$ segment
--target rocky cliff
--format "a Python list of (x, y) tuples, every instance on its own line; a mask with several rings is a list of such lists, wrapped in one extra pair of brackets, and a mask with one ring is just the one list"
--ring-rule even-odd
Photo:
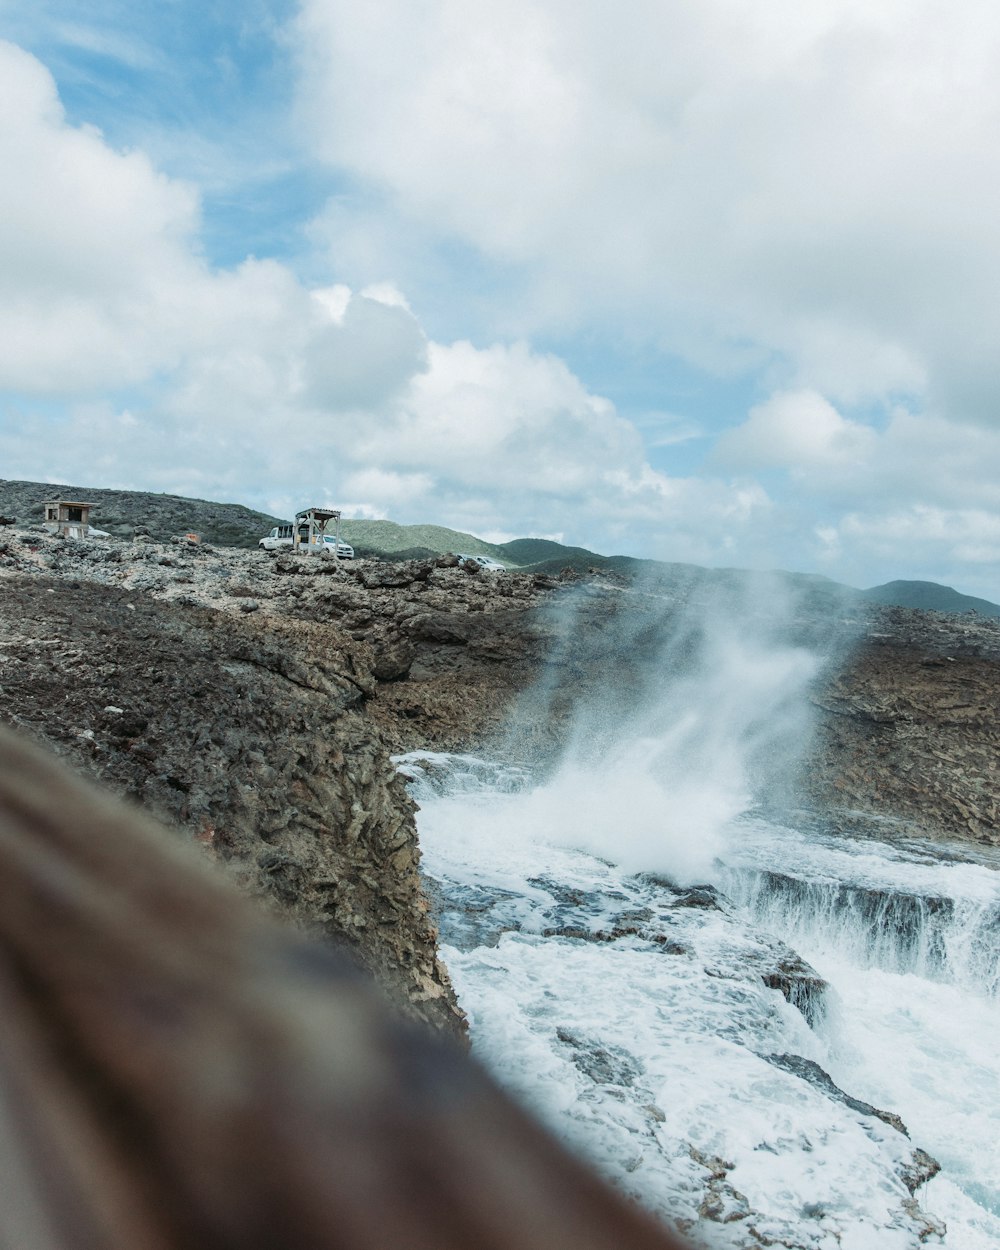
[[(461, 1017), (435, 951), (436, 936), (420, 881), (413, 808), (389, 760), (394, 750), (480, 747), (544, 754), (556, 748), (595, 672), (614, 670), (616, 696), (626, 702), (662, 646), (661, 618), (687, 609), (696, 586), (645, 589), (616, 576), (490, 576), (448, 560), (348, 564), (177, 541), (61, 540), (34, 529), (0, 529), (0, 718), (48, 742), (85, 772), (141, 803), (204, 848), (253, 893), (304, 925), (344, 944), (413, 1012), (441, 1027), (461, 1030)], [(922, 832), (997, 843), (996, 730), (993, 718), (1000, 667), (1000, 622), (871, 606), (842, 619), (837, 604), (817, 602), (796, 608), (786, 627), (790, 637), (827, 648), (833, 658), (813, 691), (820, 729), (802, 775), (806, 790), (816, 803), (903, 817)], [(512, 710), (519, 737), (509, 737)]]

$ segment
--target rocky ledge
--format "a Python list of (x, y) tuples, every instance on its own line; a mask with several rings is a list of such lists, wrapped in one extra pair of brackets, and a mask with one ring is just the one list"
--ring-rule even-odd
[[(644, 680), (643, 667), (661, 641), (632, 624), (637, 604), (657, 614), (683, 611), (693, 588), (644, 590), (613, 575), (490, 575), (445, 556), (433, 561), (343, 563), (175, 541), (63, 540), (33, 529), (0, 530), (0, 718), (45, 741), (91, 777), (144, 805), (223, 864), (244, 887), (300, 923), (348, 946), (409, 1011), (437, 1026), (460, 1032), (464, 1024), (436, 952), (436, 934), (420, 879), (413, 806), (390, 761), (393, 751), (511, 747), (506, 728), (515, 709), (521, 753), (555, 749), (596, 671), (614, 664), (623, 700)], [(813, 691), (820, 731), (804, 770), (805, 787), (818, 804), (903, 818), (921, 834), (997, 843), (997, 731), (992, 714), (1000, 662), (1000, 621), (873, 607), (842, 619), (829, 603), (801, 611), (789, 628), (804, 641), (834, 638), (836, 656)]]

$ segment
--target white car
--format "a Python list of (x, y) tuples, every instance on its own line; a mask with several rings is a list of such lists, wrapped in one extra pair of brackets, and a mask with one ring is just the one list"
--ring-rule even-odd
[(335, 535), (324, 535), (323, 540), (325, 546), (330, 550), (331, 554), (335, 551), (338, 557), (342, 559), (353, 559), (355, 554), (353, 547), (349, 544), (342, 540), (338, 541)]
[(507, 571), (506, 566), (491, 557), (483, 555), (457, 554), (457, 559), (460, 565), (462, 565), (473, 562), (480, 566), (481, 569), (487, 572), (498, 573)]

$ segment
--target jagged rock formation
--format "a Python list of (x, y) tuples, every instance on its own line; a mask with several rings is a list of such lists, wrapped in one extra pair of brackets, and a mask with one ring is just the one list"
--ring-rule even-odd
[[(500, 749), (511, 709), (520, 709), (518, 751), (550, 751), (559, 743), (576, 702), (599, 669), (614, 668), (616, 697), (628, 704), (663, 639), (635, 613), (644, 592), (621, 578), (472, 573), (448, 560), (348, 564), (175, 541), (71, 541), (8, 526), (0, 534), (0, 719), (31, 731), (86, 771), (197, 839), (252, 891), (307, 925), (353, 947), (377, 976), (424, 1017), (449, 1027), (458, 1020), (419, 879), (413, 808), (389, 762), (389, 752), (419, 747)], [(874, 607), (836, 621), (830, 604), (817, 603), (789, 624), (790, 635), (808, 642), (835, 640), (837, 657), (814, 691), (821, 729), (804, 775), (815, 802), (905, 817), (922, 831), (997, 843), (997, 729), (990, 715), (1000, 667), (1000, 621)], [(649, 599), (658, 614), (680, 610), (697, 587), (679, 587), (672, 602), (661, 584)]]
[(216, 611), (86, 580), (29, 576), (2, 579), (0, 596), (0, 718), (50, 743), (81, 770), (144, 806), (200, 843), (246, 887), (306, 927), (317, 930), (350, 947), (385, 986), (426, 1020), (458, 1031), (462, 1022), (436, 954), (436, 935), (420, 885), (413, 807), (363, 709), (376, 684), (363, 654), (337, 631), (319, 625)]

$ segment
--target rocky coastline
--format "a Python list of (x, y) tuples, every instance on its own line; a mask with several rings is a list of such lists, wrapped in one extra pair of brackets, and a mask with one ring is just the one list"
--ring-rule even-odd
[[(64, 540), (34, 527), (0, 529), (0, 719), (47, 743), (81, 772), (139, 803), (217, 860), (244, 888), (300, 925), (348, 947), (407, 1011), (437, 1027), (461, 1035), (465, 1025), (437, 953), (435, 928), (420, 878), (414, 807), (391, 763), (392, 753), (417, 749), (512, 749), (506, 732), (512, 710), (520, 709), (518, 751), (544, 753), (557, 748), (577, 698), (615, 647), (619, 622), (648, 591), (613, 573), (492, 576), (453, 560), (345, 562), (218, 547), (189, 540)], [(971, 848), (1000, 845), (996, 772), (1000, 734), (994, 715), (1000, 665), (1000, 621), (904, 609), (817, 602), (799, 607), (788, 628), (801, 640), (832, 639), (831, 659), (812, 692), (817, 730), (799, 777), (808, 801), (849, 821), (857, 812), (882, 816), (925, 838), (963, 839)], [(634, 633), (620, 661), (623, 683), (641, 679), (642, 642)], [(653, 597), (682, 609), (699, 588), (658, 586)], [(545, 671), (545, 708), (531, 706)]]

